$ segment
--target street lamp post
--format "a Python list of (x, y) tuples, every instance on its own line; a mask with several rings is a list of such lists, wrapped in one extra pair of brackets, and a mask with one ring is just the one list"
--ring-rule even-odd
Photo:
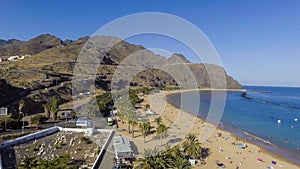
[(24, 132), (24, 113), (20, 112), (20, 115), (21, 113), (23, 117), (22, 118), (22, 124), (23, 122), (22, 127), (22, 135)]

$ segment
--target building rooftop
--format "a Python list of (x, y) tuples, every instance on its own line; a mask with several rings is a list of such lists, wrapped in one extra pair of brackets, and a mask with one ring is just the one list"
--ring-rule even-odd
[(115, 153), (117, 157), (130, 158), (134, 157), (133, 150), (132, 150), (130, 142), (127, 141), (124, 137), (120, 136), (115, 136), (113, 139), (113, 144), (115, 151)]

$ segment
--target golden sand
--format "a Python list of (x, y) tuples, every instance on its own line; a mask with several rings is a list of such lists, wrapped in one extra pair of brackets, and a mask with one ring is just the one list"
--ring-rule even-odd
[[(177, 93), (179, 91), (162, 91), (162, 92), (144, 96), (143, 97), (145, 101), (140, 107), (144, 107), (148, 103), (152, 110), (156, 112), (158, 115), (149, 118), (153, 127), (152, 131), (156, 129), (156, 124), (153, 119), (158, 116), (161, 116), (164, 124), (169, 127), (167, 136), (163, 140), (163, 144), (167, 143), (167, 142), (176, 138), (180, 138), (182, 140), (173, 144), (177, 144), (183, 141), (185, 136), (189, 133), (195, 134), (201, 141), (200, 133), (206, 131), (203, 129), (214, 131), (207, 140), (201, 145), (210, 149), (212, 153), (212, 155), (204, 161), (208, 162), (204, 165), (198, 164), (192, 167), (194, 168), (209, 169), (217, 168), (216, 161), (219, 161), (225, 164), (226, 168), (238, 169), (264, 169), (268, 166), (271, 166), (276, 169), (278, 168), (289, 169), (299, 169), (300, 167), (285, 160), (269, 152), (258, 146), (240, 139), (230, 133), (215, 127), (211, 124), (206, 123), (204, 120), (194, 117), (188, 113), (181, 110), (166, 102), (166, 95)], [(161, 147), (159, 140), (153, 139), (156, 135), (154, 132), (146, 137), (146, 143), (143, 142), (143, 137), (137, 126), (135, 129), (135, 138), (132, 138), (128, 132), (126, 123), (120, 123), (119, 128), (117, 131), (124, 136), (130, 141), (133, 141), (136, 145), (140, 154), (147, 148)], [(247, 145), (247, 148), (243, 149), (237, 148), (239, 143)], [(276, 161), (277, 165), (273, 165), (271, 161)], [(221, 133), (222, 137), (218, 137), (217, 133)], [(257, 158), (264, 159), (261, 163)]]

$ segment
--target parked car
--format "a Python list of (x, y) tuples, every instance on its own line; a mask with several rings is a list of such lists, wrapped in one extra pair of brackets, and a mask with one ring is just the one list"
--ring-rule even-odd
[(43, 127), (39, 126), (37, 126), (33, 129), (38, 130), (43, 129)]

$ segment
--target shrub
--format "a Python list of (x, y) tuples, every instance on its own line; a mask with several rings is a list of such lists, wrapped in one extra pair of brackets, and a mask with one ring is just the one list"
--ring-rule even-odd
[(92, 142), (88, 137), (82, 136), (84, 137), (80, 137), (81, 141), (82, 141), (86, 144), (91, 144)]
[(32, 118), (32, 123), (35, 124), (40, 124), (49, 119), (44, 115), (37, 115)]
[(113, 105), (113, 101), (112, 96), (110, 92), (107, 92), (101, 95), (96, 97), (96, 98), (100, 112), (101, 112), (102, 116), (107, 117), (110, 113), (109, 107)]
[(1, 140), (0, 141), (12, 140), (13, 139), (26, 135), (33, 133), (33, 131), (28, 131), (22, 134), (23, 133), (20, 133), (10, 134), (1, 136)]
[(11, 129), (18, 129), (22, 128), (23, 122), (15, 119), (9, 118), (3, 118), (5, 119), (0, 119), (0, 126), (3, 128), (5, 128), (5, 122), (6, 124), (6, 128)]

